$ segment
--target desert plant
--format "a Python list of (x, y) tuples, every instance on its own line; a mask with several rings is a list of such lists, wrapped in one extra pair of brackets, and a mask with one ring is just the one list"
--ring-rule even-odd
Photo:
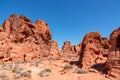
[(17, 67), (14, 67), (12, 71), (12, 72), (17, 74), (21, 73), (22, 69)]
[(7, 67), (3, 64), (2, 63), (0, 70), (5, 70), (5, 67)]
[(79, 68), (76, 68), (74, 72), (75, 73), (82, 74), (84, 74), (88, 73), (88, 70), (83, 70)]
[(11, 69), (12, 69), (13, 65), (12, 64), (8, 64), (8, 68)]
[(13, 66), (12, 64), (7, 64), (9, 65), (2, 65), (0, 69), (3, 70), (11, 70)]
[(43, 70), (38, 74), (42, 77), (46, 77), (50, 75), (51, 71), (50, 69), (45, 69)]
[(68, 64), (67, 63), (64, 67), (64, 70), (68, 70), (72, 68), (72, 65)]
[(33, 71), (30, 70), (25, 71), (31, 73)]
[(31, 73), (30, 75), (31, 71), (27, 71), (20, 74), (23, 78), (24, 77), (31, 78)]
[(9, 80), (8, 76), (7, 75), (3, 73), (3, 74), (0, 75), (0, 78), (2, 78), (2, 80)]
[(13, 79), (14, 80), (20, 79), (22, 77), (18, 75), (16, 76), (14, 76)]
[(44, 61), (40, 60), (41, 61), (37, 61), (37, 63), (42, 64), (43, 64)]

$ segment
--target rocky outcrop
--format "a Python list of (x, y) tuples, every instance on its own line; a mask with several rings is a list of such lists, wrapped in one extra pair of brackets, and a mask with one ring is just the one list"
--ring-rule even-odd
[(61, 53), (59, 49), (58, 44), (56, 41), (52, 40), (51, 43), (50, 55), (54, 57), (56, 57), (60, 56), (60, 52)]
[(87, 34), (86, 34), (82, 42), (81, 51), (79, 54), (80, 56), (79, 61), (81, 65), (82, 68), (85, 69), (90, 68), (92, 66), (96, 64), (104, 63), (106, 61), (108, 54), (108, 53), (110, 46), (109, 42), (107, 38), (102, 38), (99, 32), (91, 32)]
[(49, 55), (50, 53), (52, 41), (51, 42), (52, 36), (52, 35), (48, 26), (44, 21), (40, 20), (38, 20), (34, 23), (32, 23), (30, 19), (24, 16), (20, 16), (20, 17), (15, 14), (14, 14), (12, 15), (11, 15), (9, 19), (5, 20), (4, 24), (0, 27), (0, 62), (8, 62), (6, 61), (14, 62), (29, 61), (38, 60), (42, 57), (45, 57)]
[(113, 77), (118, 78), (120, 78), (120, 28), (119, 28), (115, 30), (111, 33), (110, 37), (111, 49), (109, 51), (108, 60), (107, 58), (106, 65), (106, 69), (108, 69), (108, 74)]
[(79, 53), (81, 50), (81, 44), (75, 45), (71, 45), (70, 41), (66, 41), (65, 43), (64, 41), (64, 44), (62, 48), (62, 52), (61, 50), (62, 53), (75, 54), (79, 54)]

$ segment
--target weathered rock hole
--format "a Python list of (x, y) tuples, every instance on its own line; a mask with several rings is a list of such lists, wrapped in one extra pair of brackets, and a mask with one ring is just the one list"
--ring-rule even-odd
[(36, 50), (37, 51), (38, 51), (37, 47)]
[(9, 61), (12, 61), (12, 58), (9, 58)]
[(107, 57), (109, 56), (105, 54), (104, 56), (103, 54), (103, 57)]
[(25, 61), (26, 55), (22, 56), (24, 57), (24, 61)]
[(10, 47), (10, 50), (12, 50), (12, 47)]
[(3, 41), (1, 44), (2, 45), (4, 45)]
[(20, 43), (22, 43), (24, 39), (22, 38), (20, 38)]
[(119, 48), (120, 48), (120, 33), (117, 38), (117, 42), (116, 47)]
[(2, 55), (0, 58), (0, 60), (4, 58)]

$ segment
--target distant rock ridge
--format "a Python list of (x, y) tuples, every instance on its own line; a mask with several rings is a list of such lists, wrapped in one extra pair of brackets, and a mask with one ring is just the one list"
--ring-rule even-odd
[(75, 54), (79, 54), (79, 53), (81, 50), (81, 44), (75, 45), (71, 45), (70, 41), (66, 41), (66, 43), (65, 41), (61, 51), (62, 53)]

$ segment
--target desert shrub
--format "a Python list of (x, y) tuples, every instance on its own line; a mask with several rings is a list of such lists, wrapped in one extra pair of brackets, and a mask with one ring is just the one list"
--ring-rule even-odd
[(40, 77), (46, 77), (50, 75), (51, 71), (50, 69), (45, 69), (43, 70), (39, 73)]
[(83, 74), (89, 73), (88, 72), (87, 70), (83, 70), (79, 68), (75, 69), (74, 73)]
[(20, 79), (22, 77), (18, 75), (16, 76), (14, 76), (13, 79), (14, 80)]
[(3, 74), (0, 75), (0, 79), (1, 78), (4, 80), (9, 80), (8, 76), (7, 75), (3, 73)]
[(17, 67), (14, 67), (12, 71), (12, 72), (17, 74), (21, 73), (22, 69)]
[(0, 69), (3, 70), (11, 70), (13, 66), (12, 64), (7, 64), (9, 65), (2, 65)]
[(67, 70), (72, 68), (72, 65), (68, 64), (67, 63), (64, 67), (64, 70)]
[(31, 78), (31, 73), (30, 75), (31, 71), (32, 70), (27, 70), (29, 71), (26, 71), (20, 74), (22, 78), (23, 77)]
[(0, 70), (5, 70), (5, 67), (7, 67), (3, 64), (2, 63)]
[(31, 73), (33, 71), (30, 70), (25, 71)]
[(8, 64), (8, 68), (11, 69), (13, 68), (13, 65), (12, 64)]

